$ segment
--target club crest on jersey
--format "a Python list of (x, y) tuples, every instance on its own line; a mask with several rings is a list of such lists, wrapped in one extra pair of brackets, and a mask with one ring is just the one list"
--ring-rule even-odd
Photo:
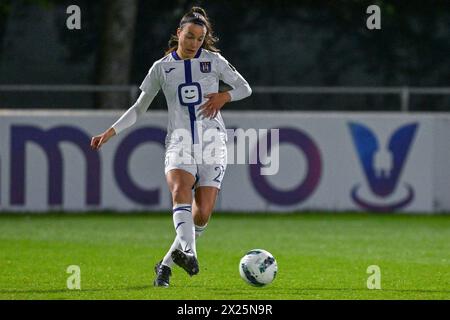
[(207, 62), (200, 62), (200, 71), (203, 73), (210, 73), (211, 71), (211, 62), (209, 61), (205, 61)]

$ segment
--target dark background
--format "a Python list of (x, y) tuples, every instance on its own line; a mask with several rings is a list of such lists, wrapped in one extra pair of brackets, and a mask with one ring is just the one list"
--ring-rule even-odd
[[(450, 80), (450, 1), (235, 1), (206, 1), (114, 0), (108, 1), (0, 0), (0, 85), (23, 84), (91, 84), (140, 85), (153, 62), (163, 56), (170, 35), (174, 34), (181, 16), (195, 4), (205, 8), (213, 23), (222, 53), (240, 72), (254, 88), (260, 86), (293, 86), (448, 87)], [(251, 98), (228, 105), (229, 109), (314, 110), (399, 110), (400, 101), (397, 95), (380, 95), (266, 94), (256, 91)], [(113, 93), (109, 100), (100, 94), (90, 93), (9, 92), (0, 90), (0, 108), (111, 109), (127, 109), (133, 102), (127, 93)], [(450, 95), (413, 95), (410, 102), (410, 109), (420, 111), (450, 111)], [(74, 3), (81, 8), (81, 30), (68, 30), (66, 26), (66, 8)], [(368, 30), (366, 26), (367, 8), (371, 3), (381, 7), (381, 30)], [(160, 93), (150, 108), (166, 109), (164, 98)], [(111, 69), (114, 64), (119, 65), (119, 69)]]

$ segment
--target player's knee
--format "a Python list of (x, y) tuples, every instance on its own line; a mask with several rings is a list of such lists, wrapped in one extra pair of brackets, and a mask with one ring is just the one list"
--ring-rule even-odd
[(172, 187), (171, 193), (172, 195), (173, 201), (178, 202), (184, 202), (184, 203), (188, 202), (190, 203), (192, 195), (192, 193), (191, 189), (188, 188), (180, 185), (176, 185)]

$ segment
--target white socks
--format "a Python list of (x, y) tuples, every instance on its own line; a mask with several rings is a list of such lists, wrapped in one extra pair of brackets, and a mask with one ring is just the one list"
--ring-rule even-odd
[(195, 231), (195, 239), (196, 239), (201, 236), (205, 229), (206, 229), (207, 225), (206, 223), (204, 226), (200, 226), (194, 225)]
[[(171, 254), (175, 249), (182, 249), (179, 238), (178, 233), (174, 241), (169, 250), (163, 259), (162, 264), (168, 266), (168, 267), (172, 267), (174, 263)], [(195, 239), (196, 239), (201, 236), (201, 235), (204, 231), (206, 229), (207, 225), (201, 226), (194, 225), (195, 231)], [(196, 251), (195, 254), (196, 256)]]
[(196, 255), (195, 239), (195, 235), (193, 219), (190, 204), (177, 204), (173, 209), (173, 219), (175, 230), (181, 246), (181, 250), (186, 253), (190, 253)]

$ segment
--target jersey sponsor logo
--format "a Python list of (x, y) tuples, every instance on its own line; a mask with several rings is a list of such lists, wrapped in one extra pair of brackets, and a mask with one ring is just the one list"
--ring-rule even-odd
[(207, 62), (200, 62), (200, 71), (203, 73), (210, 73), (211, 71), (211, 62), (209, 61), (205, 61)]
[(169, 68), (168, 70), (165, 70), (165, 73), (168, 74), (172, 71), (176, 69), (175, 67), (171, 67), (173, 68)]
[(186, 106), (190, 106), (200, 104), (201, 100), (201, 88), (199, 83), (194, 82), (187, 84), (187, 83), (179, 85), (178, 90), (179, 100), (181, 105)]

